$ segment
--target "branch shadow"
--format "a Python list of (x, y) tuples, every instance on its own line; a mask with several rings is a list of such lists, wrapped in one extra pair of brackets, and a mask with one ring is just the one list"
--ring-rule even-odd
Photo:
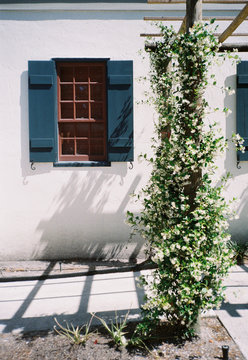
[(106, 209), (112, 195), (111, 193), (118, 177), (113, 170), (108, 172), (91, 169), (82, 178), (77, 171), (72, 172), (68, 180), (62, 187), (52, 201), (51, 207), (56, 209), (53, 214), (46, 220), (41, 220), (36, 229), (41, 235), (40, 240), (33, 253), (32, 257), (41, 260), (77, 259), (92, 260), (127, 258), (135, 261), (135, 258), (144, 256), (143, 251), (143, 241), (140, 237), (136, 236), (129, 242), (130, 227), (124, 222), (125, 216), (125, 209), (129, 201), (129, 194), (135, 190), (141, 179), (140, 175), (136, 175), (126, 193), (121, 193), (122, 185), (120, 188), (118, 199), (115, 200), (114, 211), (109, 213)]
[(226, 311), (232, 317), (242, 317), (238, 312), (238, 310), (248, 310), (248, 304), (246, 303), (234, 304), (227, 302), (223, 302), (220, 308), (220, 310)]

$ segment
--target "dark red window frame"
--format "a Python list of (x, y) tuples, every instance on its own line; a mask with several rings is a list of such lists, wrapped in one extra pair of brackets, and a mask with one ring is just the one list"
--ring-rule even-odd
[(106, 98), (106, 62), (58, 62), (57, 67), (58, 101), (58, 127), (59, 161), (105, 161), (107, 158), (107, 143), (106, 139), (107, 135)]

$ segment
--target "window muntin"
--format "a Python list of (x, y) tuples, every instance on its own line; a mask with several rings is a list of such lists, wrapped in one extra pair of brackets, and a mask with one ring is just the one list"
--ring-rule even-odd
[(58, 119), (59, 157), (59, 161), (103, 161), (107, 159), (106, 142), (107, 131), (106, 130), (107, 125), (106, 112), (106, 67), (105, 62), (83, 62), (73, 63), (69, 62), (67, 63), (57, 63), (58, 97)]

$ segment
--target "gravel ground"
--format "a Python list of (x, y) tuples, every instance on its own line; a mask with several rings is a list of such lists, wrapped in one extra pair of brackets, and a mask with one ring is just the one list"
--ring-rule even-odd
[[(64, 360), (119, 360), (137, 360), (150, 359), (186, 360), (201, 359), (210, 360), (223, 359), (221, 345), (228, 345), (230, 349), (229, 356), (229, 360), (245, 360), (237, 346), (221, 324), (217, 318), (203, 318), (201, 322), (201, 336), (190, 341), (179, 341), (171, 332), (166, 324), (164, 326), (163, 335), (163, 339), (157, 339), (156, 343), (146, 344), (148, 346), (147, 350), (143, 349), (120, 349), (116, 348), (102, 328), (96, 329), (98, 333), (93, 333), (88, 340), (85, 345), (72, 345), (67, 338), (57, 335), (53, 332), (44, 333), (44, 332), (14, 335), (9, 333), (0, 335), (0, 360), (24, 360), (35, 359), (39, 360), (43, 359)], [(127, 331), (132, 332), (134, 323), (128, 325)]]

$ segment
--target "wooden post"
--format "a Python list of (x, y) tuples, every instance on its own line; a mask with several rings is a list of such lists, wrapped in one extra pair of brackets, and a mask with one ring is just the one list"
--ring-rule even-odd
[[(186, 32), (188, 33), (195, 23), (202, 20), (202, 0), (186, 0)], [(201, 182), (202, 176), (202, 171), (200, 167), (199, 169), (195, 171), (190, 173), (190, 178), (189, 180), (190, 184), (185, 186), (184, 190), (184, 194), (189, 197), (190, 212), (194, 210), (195, 206), (195, 199), (197, 191), (198, 188)], [(192, 136), (191, 130), (187, 126), (186, 131), (186, 137), (188, 137)], [(200, 104), (202, 100), (201, 96), (200, 95), (197, 102)]]
[(202, 20), (202, 0), (186, 0), (186, 32), (189, 32), (189, 30), (194, 24), (194, 23)]

